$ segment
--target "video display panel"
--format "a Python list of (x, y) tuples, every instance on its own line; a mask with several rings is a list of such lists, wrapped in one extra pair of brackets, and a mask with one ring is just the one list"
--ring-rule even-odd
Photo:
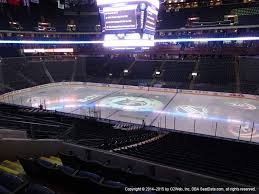
[(155, 33), (157, 19), (158, 13), (158, 11), (149, 6), (146, 11), (146, 18), (145, 25), (145, 29), (152, 31), (154, 31)]
[(159, 6), (159, 0), (97, 0), (97, 4), (99, 8), (100, 17), (101, 21), (101, 25), (102, 31), (104, 35), (104, 46), (106, 47), (121, 48), (125, 49), (142, 47), (143, 48), (148, 48), (154, 46), (154, 37), (156, 30), (156, 26), (158, 14)]
[(137, 27), (137, 12), (136, 14), (137, 8), (137, 4), (133, 5), (129, 5), (121, 7), (107, 7), (103, 8), (103, 13), (104, 25), (105, 31), (118, 30), (136, 29)]
[(160, 3), (160, 1), (158, 0), (96, 0), (97, 2), (97, 6), (99, 7), (104, 6), (102, 7), (109, 6), (116, 4), (126, 4), (133, 3), (138, 4), (144, 2), (142, 3), (147, 3), (152, 5), (157, 9), (159, 9)]

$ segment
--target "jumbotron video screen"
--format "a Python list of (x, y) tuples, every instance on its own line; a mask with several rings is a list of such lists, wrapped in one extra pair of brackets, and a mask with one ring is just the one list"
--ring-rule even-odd
[(97, 0), (97, 4), (99, 8), (99, 12), (100, 14), (102, 31), (104, 35), (104, 46), (107, 47), (130, 49), (141, 48), (145, 48), (154, 46), (154, 37), (155, 33), (158, 14), (159, 6), (159, 0), (116, 0), (118, 1), (110, 0)]
[(122, 30), (137, 29), (138, 25), (137, 24), (137, 15), (136, 9), (137, 11), (137, 5), (129, 5), (126, 7), (118, 7), (112, 8), (114, 7), (109, 7), (103, 8), (103, 18), (104, 22), (103, 28), (106, 31)]

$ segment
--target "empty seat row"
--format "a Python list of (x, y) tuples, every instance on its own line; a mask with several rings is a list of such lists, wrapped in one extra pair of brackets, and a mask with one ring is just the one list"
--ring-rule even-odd
[(94, 193), (114, 193), (112, 194), (121, 193), (131, 193), (125, 191), (125, 187), (128, 187), (132, 185), (127, 185), (118, 180), (119, 179), (118, 174), (111, 174), (116, 171), (109, 171), (110, 176), (113, 175), (113, 180), (106, 176), (104, 178), (103, 174), (98, 174), (103, 172), (104, 166), (98, 165), (96, 161), (82, 163), (84, 161), (80, 161), (82, 164), (78, 170), (69, 166), (64, 165), (69, 162), (68, 161), (61, 158), (64, 164), (60, 165), (56, 165), (46, 160), (38, 159), (30, 159), (20, 158), (19, 160), (27, 174), (28, 175), (35, 180), (37, 180), (43, 183), (48, 183), (51, 185), (56, 185), (57, 188), (64, 187), (67, 192), (80, 193), (85, 193), (89, 192)]
[(20, 177), (0, 170), (0, 193), (3, 194), (19, 193), (20, 194), (55, 194), (55, 192), (48, 188), (40, 184), (38, 184), (30, 182), (23, 177)]
[(258, 156), (253, 153), (257, 153), (259, 148), (258, 145), (254, 145), (226, 140), (218, 139), (211, 137), (206, 137), (189, 134), (171, 133), (155, 141), (135, 147), (119, 150), (117, 152), (128, 155), (163, 164), (180, 169), (224, 179), (254, 186), (258, 186), (259, 175), (258, 177), (259, 169)]
[(60, 153), (59, 155), (64, 165), (67, 165), (84, 171), (93, 172), (97, 173), (102, 176), (106, 179), (114, 180), (122, 182), (127, 185), (136, 187), (147, 186), (153, 187), (166, 186), (168, 187), (176, 185), (180, 183), (175, 179), (172, 178), (172, 182), (168, 180), (153, 178), (155, 177), (150, 177), (143, 174), (138, 174), (134, 173), (129, 169), (122, 169), (118, 167), (115, 167), (103, 164), (98, 161), (92, 160), (83, 160), (72, 154), (73, 155), (69, 154)]

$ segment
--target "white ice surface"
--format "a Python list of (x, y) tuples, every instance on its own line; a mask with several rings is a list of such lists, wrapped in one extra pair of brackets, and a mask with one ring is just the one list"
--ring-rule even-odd
[(73, 85), (71, 86), (55, 86), (34, 90), (24, 93), (17, 94), (5, 100), (12, 103), (38, 107), (40, 103), (45, 105), (47, 109), (55, 110), (85, 115), (93, 115), (93, 109), (103, 118), (134, 123), (140, 123), (144, 120), (147, 125), (160, 126), (164, 128), (181, 130), (186, 131), (219, 136), (237, 139), (240, 131), (240, 139), (250, 141), (252, 129), (253, 127), (253, 136), (252, 140), (259, 142), (259, 101), (242, 98), (237, 98), (213, 96), (187, 94), (140, 90), (128, 89), (123, 89), (108, 87), (102, 87)]

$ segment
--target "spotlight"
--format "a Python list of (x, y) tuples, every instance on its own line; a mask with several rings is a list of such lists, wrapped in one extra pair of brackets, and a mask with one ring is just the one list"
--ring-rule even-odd
[(156, 71), (155, 73), (156, 75), (160, 75), (162, 73), (160, 71)]
[(192, 76), (195, 77), (197, 77), (198, 73), (197, 75), (197, 72), (192, 72)]

